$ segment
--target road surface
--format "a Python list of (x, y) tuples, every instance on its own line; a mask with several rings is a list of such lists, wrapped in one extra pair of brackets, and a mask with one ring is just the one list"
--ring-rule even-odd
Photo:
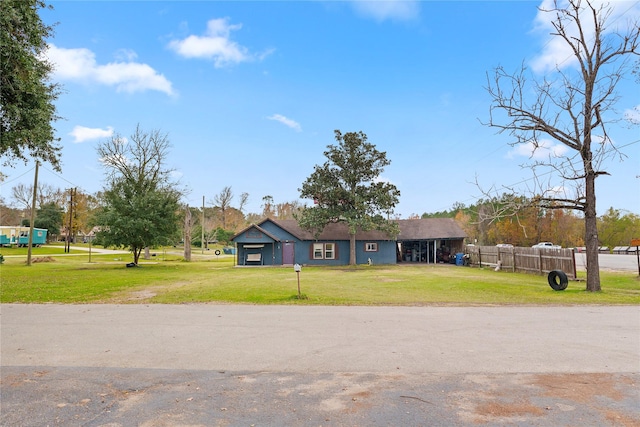
[(439, 425), (640, 426), (639, 388), (640, 380), (640, 307), (348, 307), (217, 305), (46, 305), (1, 305), (2, 380), (1, 425), (168, 426), (174, 425), (303, 426)]
[[(599, 265), (601, 270), (626, 271), (633, 271), (638, 272), (638, 261), (636, 255), (618, 254), (599, 254)], [(586, 253), (583, 252), (575, 254), (576, 264), (576, 268), (584, 270), (586, 265)]]

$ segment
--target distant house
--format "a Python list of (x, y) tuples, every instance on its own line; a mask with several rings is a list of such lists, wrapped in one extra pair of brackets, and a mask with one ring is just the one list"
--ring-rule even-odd
[[(296, 220), (284, 220), (266, 219), (257, 224), (253, 224), (238, 233), (231, 239), (237, 246), (236, 256), (238, 265), (291, 265), (295, 264), (310, 265), (347, 265), (349, 261), (349, 236), (347, 224), (341, 223), (332, 223), (327, 225), (317, 238), (310, 232), (300, 227)], [(398, 220), (400, 234), (396, 239), (380, 231), (361, 231), (356, 234), (356, 263), (393, 264), (400, 262), (419, 262), (432, 263), (449, 261), (449, 254), (462, 250), (465, 234), (453, 219), (432, 219)]]

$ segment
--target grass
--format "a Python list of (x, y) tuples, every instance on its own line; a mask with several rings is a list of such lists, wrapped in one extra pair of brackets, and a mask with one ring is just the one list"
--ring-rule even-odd
[[(47, 256), (64, 254), (64, 246), (50, 246), (46, 247), (32, 247), (32, 256), (47, 255)], [(28, 248), (24, 247), (11, 246), (13, 247), (1, 247), (0, 252), (4, 257), (21, 256), (27, 257)], [(70, 253), (73, 254), (79, 254), (85, 251), (74, 250), (72, 249)]]
[(151, 261), (144, 261), (139, 268), (126, 268), (124, 264), (131, 261), (131, 255), (92, 255), (90, 263), (87, 254), (64, 256), (48, 253), (55, 262), (39, 262), (27, 267), (23, 257), (7, 258), (0, 268), (0, 302), (5, 303), (231, 303), (318, 305), (523, 305), (640, 304), (640, 281), (636, 273), (601, 272), (602, 293), (584, 292), (585, 282), (572, 281), (564, 292), (553, 291), (542, 276), (445, 265), (410, 265), (338, 267), (304, 267), (300, 275), (302, 298), (297, 296), (297, 278), (293, 268), (251, 267), (234, 268), (232, 257), (201, 257), (198, 262), (182, 262), (180, 254), (162, 251)]

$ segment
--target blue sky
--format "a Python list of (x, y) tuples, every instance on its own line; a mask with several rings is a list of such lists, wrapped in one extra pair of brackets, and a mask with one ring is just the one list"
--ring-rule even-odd
[[(482, 195), (474, 181), (485, 187), (530, 183), (531, 170), (519, 166), (528, 161), (532, 150), (510, 147), (511, 138), (481, 124), (489, 118), (490, 97), (486, 91), (487, 73), (500, 65), (513, 72), (524, 62), (541, 76), (550, 65), (566, 60), (566, 52), (556, 50), (543, 16), (538, 14), (539, 1), (406, 1), (402, 2), (322, 1), (51, 1), (54, 10), (41, 13), (46, 23), (58, 22), (47, 57), (57, 65), (54, 79), (65, 87), (56, 105), (63, 119), (55, 124), (63, 149), (61, 174), (54, 173), (48, 164), (41, 169), (40, 181), (61, 188), (76, 186), (92, 194), (102, 189), (104, 173), (95, 150), (97, 143), (117, 133), (127, 138), (138, 124), (145, 130), (159, 129), (169, 135), (172, 147), (167, 164), (190, 192), (184, 200), (195, 207), (209, 201), (226, 186), (231, 186), (234, 194), (249, 193), (248, 212), (261, 212), (262, 198), (270, 194), (276, 203), (298, 200), (301, 183), (312, 173), (314, 165), (324, 163), (323, 151), (334, 142), (333, 131), (362, 131), (392, 161), (381, 178), (397, 185), (402, 194), (396, 212), (403, 217), (448, 209), (456, 202), (472, 204)], [(611, 206), (640, 214), (639, 128), (622, 121), (610, 130), (615, 143), (627, 157), (607, 161), (611, 175), (597, 179), (598, 213)], [(622, 118), (640, 104), (640, 86), (630, 77), (618, 84), (620, 99), (615, 110)], [(2, 169), (9, 176), (2, 185), (2, 195), (7, 201), (12, 185), (33, 183), (32, 164)], [(614, 2), (617, 13), (624, 12), (624, 19), (640, 16), (640, 2)]]

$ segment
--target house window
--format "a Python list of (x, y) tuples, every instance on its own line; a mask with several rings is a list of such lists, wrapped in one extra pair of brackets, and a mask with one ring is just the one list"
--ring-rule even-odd
[(316, 259), (323, 259), (323, 252), (324, 244), (320, 243), (314, 243), (313, 246), (313, 258)]
[(378, 244), (375, 242), (368, 242), (366, 243), (365, 244), (365, 252), (377, 252), (378, 250)]
[(313, 243), (313, 259), (335, 259), (336, 253), (335, 243)]
[(324, 251), (325, 255), (325, 259), (335, 259), (335, 244), (333, 243), (326, 243), (325, 246)]

